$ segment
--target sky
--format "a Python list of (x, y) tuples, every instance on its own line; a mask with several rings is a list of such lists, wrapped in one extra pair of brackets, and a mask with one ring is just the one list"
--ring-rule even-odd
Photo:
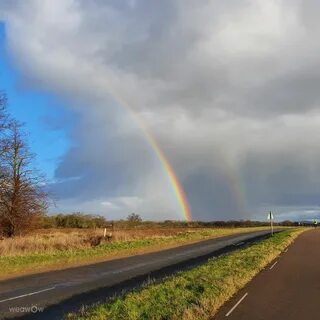
[(320, 8), (319, 1), (301, 0), (234, 0), (228, 1), (164, 0), (160, 1), (140, 0), (107, 1), (55, 0), (5, 0), (0, 2), (0, 86), (8, 93), (10, 111), (20, 120), (25, 122), (30, 135), (30, 144), (37, 156), (38, 165), (47, 175), (57, 204), (50, 212), (66, 212), (77, 211), (100, 214), (112, 219), (125, 217), (133, 211), (147, 220), (185, 219), (165, 166), (149, 139), (154, 140), (172, 167), (183, 189), (194, 220), (265, 219), (270, 209), (278, 220), (320, 218), (320, 100), (319, 87), (320, 47), (318, 40), (320, 24), (317, 14)]
[[(68, 142), (62, 129), (62, 127), (54, 126), (52, 119), (59, 117), (64, 110), (55, 98), (34, 89), (28, 88), (26, 84), (22, 83), (19, 78), (19, 73), (14, 68), (6, 51), (4, 23), (0, 23), (0, 75), (1, 91), (5, 92), (9, 98), (8, 109), (13, 116), (27, 127), (28, 138), (32, 147), (32, 151), (38, 155), (36, 159), (36, 164), (41, 167), (49, 178), (53, 177), (57, 162), (60, 156), (62, 156), (68, 147)], [(67, 113), (63, 116), (68, 117)]]

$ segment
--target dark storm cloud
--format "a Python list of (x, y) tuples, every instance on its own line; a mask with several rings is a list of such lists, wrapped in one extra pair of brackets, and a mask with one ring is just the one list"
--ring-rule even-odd
[(81, 127), (87, 130), (79, 132), (75, 137), (78, 141), (81, 141), (86, 148), (84, 148), (80, 145), (72, 147), (65, 156), (56, 171), (56, 178), (59, 182), (53, 186), (53, 191), (60, 199), (73, 198), (80, 200), (78, 201), (104, 197), (107, 191), (109, 196), (113, 197), (126, 195), (127, 196), (135, 195), (133, 190), (137, 180), (152, 175), (152, 168), (144, 166), (153, 156), (148, 146), (138, 134), (132, 135), (109, 135), (107, 131), (100, 131), (84, 122)]
[[(218, 170), (214, 171), (210, 168), (199, 168), (196, 172), (189, 175), (184, 182), (186, 194), (194, 211), (199, 213), (195, 216), (201, 219), (210, 221), (215, 220), (224, 220), (226, 217), (231, 218), (239, 218), (239, 208), (234, 197), (234, 195), (224, 176)], [(208, 174), (209, 171), (212, 174)]]

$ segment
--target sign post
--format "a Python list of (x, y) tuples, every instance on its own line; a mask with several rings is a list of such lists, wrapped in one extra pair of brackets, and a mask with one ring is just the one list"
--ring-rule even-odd
[(270, 224), (271, 234), (273, 237), (273, 221), (274, 217), (271, 211), (268, 213), (268, 220), (270, 220)]

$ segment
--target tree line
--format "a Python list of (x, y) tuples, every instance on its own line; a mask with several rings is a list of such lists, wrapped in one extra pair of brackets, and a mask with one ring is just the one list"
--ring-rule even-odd
[[(105, 217), (97, 215), (94, 215), (77, 212), (78, 213), (52, 215), (48, 216), (44, 216), (41, 224), (43, 228), (97, 228), (112, 227), (116, 230), (125, 229), (141, 229), (164, 228), (229, 228), (252, 227), (256, 227), (269, 226), (269, 221), (238, 220), (218, 221), (194, 221), (190, 222), (170, 220), (160, 221), (144, 221), (139, 214), (133, 213), (129, 214), (126, 219), (107, 221)], [(280, 222), (275, 222), (274, 225), (281, 226), (299, 226), (301, 223), (288, 220)]]
[(34, 156), (31, 152), (27, 142), (27, 135), (22, 124), (8, 114), (7, 105), (7, 98), (5, 94), (1, 92), (0, 95), (0, 233), (4, 236), (11, 237), (25, 232), (36, 226), (45, 212), (48, 206), (48, 195), (44, 178), (34, 166)]
[(66, 214), (44, 215), (41, 222), (41, 227), (46, 228), (79, 228), (83, 229), (92, 228), (102, 228), (107, 227), (108, 223), (105, 217), (97, 215), (86, 214), (77, 212), (76, 213)]

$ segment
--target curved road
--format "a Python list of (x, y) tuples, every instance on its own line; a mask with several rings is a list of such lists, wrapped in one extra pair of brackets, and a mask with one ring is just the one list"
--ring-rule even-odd
[(269, 231), (259, 231), (245, 234), (241, 234), (203, 241), (162, 251), (78, 267), (26, 276), (0, 281), (0, 319), (22, 317), (28, 319), (61, 319), (63, 313), (76, 310), (83, 304), (90, 304), (120, 292), (125, 289), (129, 290), (149, 279), (160, 279), (175, 272), (189, 268), (206, 262), (208, 258), (233, 250), (257, 239), (268, 235)]
[(229, 301), (224, 305), (213, 319), (218, 320), (311, 320), (320, 319), (320, 229), (308, 231), (299, 236), (292, 245), (275, 260), (254, 278), (245, 288), (240, 291)]

